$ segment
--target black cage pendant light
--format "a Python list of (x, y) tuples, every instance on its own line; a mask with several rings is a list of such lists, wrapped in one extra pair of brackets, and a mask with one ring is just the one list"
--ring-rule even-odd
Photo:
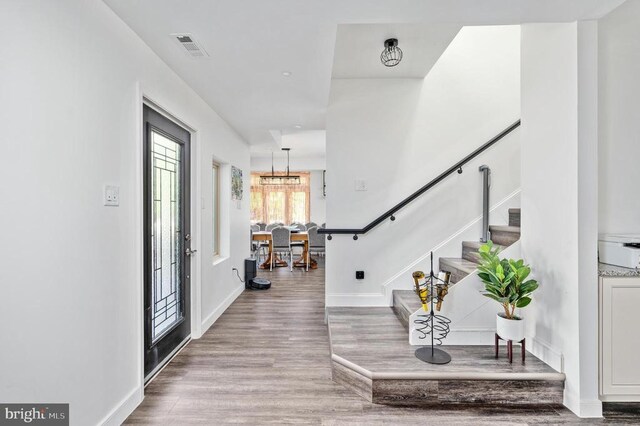
[(300, 185), (300, 176), (296, 175), (290, 175), (289, 162), (289, 154), (290, 148), (282, 148), (283, 151), (286, 151), (287, 155), (287, 161), (286, 176), (276, 176), (274, 171), (273, 158), (273, 151), (272, 154), (272, 166), (271, 175), (264, 175), (260, 176), (260, 185)]
[(385, 40), (384, 45), (384, 49), (381, 54), (380, 58), (383, 65), (387, 67), (393, 67), (399, 64), (402, 59), (403, 55), (402, 50), (398, 46), (398, 39), (393, 38)]

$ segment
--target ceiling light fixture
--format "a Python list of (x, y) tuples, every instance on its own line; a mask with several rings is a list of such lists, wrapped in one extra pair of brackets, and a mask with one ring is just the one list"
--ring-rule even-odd
[(273, 151), (272, 154), (272, 168), (271, 175), (264, 175), (260, 176), (260, 185), (300, 185), (300, 176), (296, 175), (290, 175), (289, 162), (289, 154), (290, 148), (282, 148), (282, 150), (287, 152), (287, 162), (286, 175), (275, 175), (274, 167), (273, 162)]
[(290, 77), (292, 74), (292, 72), (288, 71), (284, 71), (283, 70), (282, 75), (286, 77)]
[(402, 59), (403, 55), (402, 50), (398, 46), (398, 40), (394, 38), (391, 38), (384, 41), (384, 49), (380, 55), (380, 59), (383, 65), (387, 67), (393, 67), (399, 64)]
[(303, 128), (301, 127), (303, 126), (298, 124), (293, 126), (295, 127), (293, 128), (299, 129)]

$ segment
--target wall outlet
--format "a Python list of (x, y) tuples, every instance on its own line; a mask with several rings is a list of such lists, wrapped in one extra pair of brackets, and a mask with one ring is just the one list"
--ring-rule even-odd
[(364, 279), (364, 271), (356, 271), (356, 275), (355, 273), (356, 279), (360, 280)]
[(104, 190), (104, 206), (119, 206), (119, 187), (115, 186), (105, 185)]

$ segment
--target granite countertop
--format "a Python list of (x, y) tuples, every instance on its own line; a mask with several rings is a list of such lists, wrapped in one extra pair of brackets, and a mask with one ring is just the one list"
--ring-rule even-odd
[(626, 268), (618, 266), (601, 263), (599, 263), (599, 276), (606, 277), (633, 277), (637, 276), (640, 277), (640, 269), (636, 269)]

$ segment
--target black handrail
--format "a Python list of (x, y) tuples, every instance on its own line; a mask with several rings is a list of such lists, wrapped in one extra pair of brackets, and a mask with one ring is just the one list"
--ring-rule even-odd
[(353, 239), (357, 240), (359, 234), (365, 234), (388, 218), (394, 221), (396, 212), (410, 203), (446, 178), (448, 176), (456, 171), (462, 174), (462, 166), (470, 161), (513, 131), (520, 126), (522, 121), (518, 120), (510, 126), (457, 163), (452, 166), (444, 172), (380, 216), (364, 227), (359, 229), (318, 228), (318, 234), (329, 234), (328, 239), (332, 239), (332, 234), (353, 234)]

